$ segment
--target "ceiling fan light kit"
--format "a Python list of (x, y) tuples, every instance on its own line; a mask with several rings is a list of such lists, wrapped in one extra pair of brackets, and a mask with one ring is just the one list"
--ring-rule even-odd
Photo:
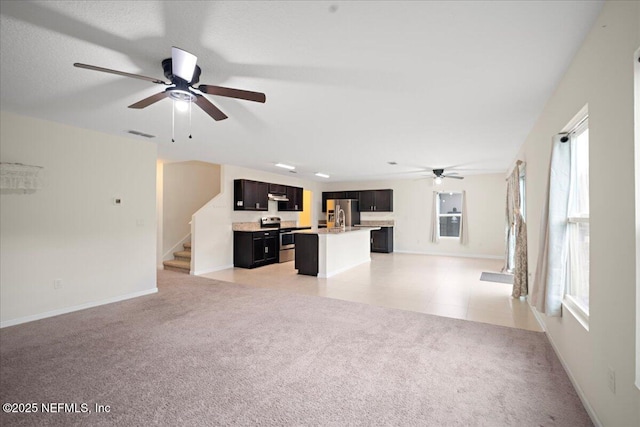
[(144, 80), (168, 86), (164, 91), (153, 95), (130, 105), (129, 108), (138, 109), (145, 108), (163, 99), (168, 97), (174, 100), (174, 110), (187, 111), (184, 105), (177, 106), (177, 103), (190, 104), (194, 103), (216, 121), (224, 120), (228, 117), (202, 94), (221, 96), (263, 103), (267, 101), (264, 93), (211, 85), (201, 85), (197, 87), (193, 86), (198, 83), (201, 72), (201, 68), (197, 64), (197, 57), (182, 49), (172, 46), (172, 57), (165, 59), (161, 62), (165, 77), (170, 80), (170, 83), (159, 79), (81, 63), (74, 63), (75, 67), (114, 74), (122, 76)]
[(442, 184), (444, 178), (460, 179), (464, 179), (465, 178), (461, 176), (457, 176), (457, 172), (454, 172), (447, 174), (444, 173), (444, 169), (433, 169), (433, 174), (434, 182), (437, 186), (438, 185)]

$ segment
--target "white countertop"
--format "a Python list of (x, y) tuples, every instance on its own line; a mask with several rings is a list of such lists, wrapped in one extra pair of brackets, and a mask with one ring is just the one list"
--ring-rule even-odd
[(367, 231), (380, 229), (380, 226), (355, 226), (351, 227), (347, 227), (343, 230), (337, 231), (331, 231), (337, 229), (329, 228), (314, 228), (307, 230), (303, 230), (295, 231), (295, 233), (311, 234), (326, 235), (339, 235), (348, 233), (357, 232)]

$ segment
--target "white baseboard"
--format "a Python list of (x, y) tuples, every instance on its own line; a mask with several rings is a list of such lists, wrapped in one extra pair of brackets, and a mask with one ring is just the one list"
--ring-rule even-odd
[(455, 253), (442, 253), (432, 252), (416, 251), (394, 250), (394, 252), (399, 253), (410, 254), (429, 255), (434, 256), (457, 257), (471, 258), (488, 259), (494, 259), (501, 260), (505, 257), (502, 255), (489, 255), (477, 254)]
[(564, 359), (552, 337), (547, 331), (546, 327), (542, 319), (542, 315), (532, 306), (531, 309), (539, 324), (540, 324), (554, 351), (564, 369), (590, 418), (596, 427), (602, 427), (603, 425), (598, 418), (593, 408), (587, 399), (586, 396), (576, 380), (572, 372)]
[(542, 318), (542, 316), (537, 310), (534, 306), (533, 307), (527, 297), (527, 302), (538, 323), (542, 329), (546, 334), (547, 331), (546, 326)]
[(219, 271), (229, 269), (235, 267), (233, 266), (235, 265), (231, 264), (229, 265), (214, 267), (213, 269), (209, 269), (194, 271), (191, 272), (192, 275), (202, 275)]
[(157, 286), (155, 288), (114, 297), (103, 300), (91, 302), (75, 306), (58, 309), (38, 314), (18, 318), (0, 322), (0, 328), (3, 328), (29, 322), (82, 310), (125, 300), (156, 293), (158, 292)]

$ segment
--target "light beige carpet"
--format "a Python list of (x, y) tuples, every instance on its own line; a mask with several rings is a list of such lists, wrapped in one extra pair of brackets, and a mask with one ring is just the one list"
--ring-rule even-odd
[(0, 414), (1, 425), (140, 425), (298, 425), (542, 426), (588, 426), (592, 424), (544, 334), (343, 301), (220, 282), (161, 270), (157, 294), (0, 330), (0, 398), (1, 402), (53, 402), (85, 404), (94, 412), (95, 404), (110, 405), (110, 413)]

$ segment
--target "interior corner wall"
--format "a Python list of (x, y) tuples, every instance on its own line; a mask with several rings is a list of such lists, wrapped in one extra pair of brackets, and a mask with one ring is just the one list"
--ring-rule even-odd
[[(0, 323), (5, 326), (156, 291), (156, 145), (149, 142), (115, 136), (2, 112), (0, 118), (0, 157), (2, 162), (21, 163), (42, 166), (43, 188), (28, 194), (2, 189), (0, 201)], [(118, 207), (112, 202), (116, 196), (123, 201)], [(54, 289), (54, 279), (62, 281), (59, 289)]]
[[(505, 249), (505, 211), (506, 189), (505, 174), (467, 175), (464, 180), (444, 179), (442, 185), (435, 185), (431, 178), (379, 181), (325, 183), (321, 191), (338, 191), (380, 189), (394, 189), (394, 212), (361, 212), (361, 220), (391, 219), (395, 220), (394, 235), (394, 248), (396, 252), (420, 253), (438, 255), (477, 257), (503, 259)], [(468, 245), (462, 245), (457, 238), (442, 238), (439, 243), (430, 243), (430, 226), (433, 197), (433, 191), (452, 192), (460, 192), (466, 190), (469, 240)]]
[(162, 178), (163, 182), (162, 193), (162, 250), (160, 255), (163, 260), (172, 259), (174, 251), (181, 250), (181, 245), (186, 237), (190, 236), (192, 215), (220, 192), (221, 184), (221, 169), (220, 165), (198, 161), (185, 161), (187, 162), (166, 163), (162, 164)]
[[(526, 163), (528, 241), (529, 271), (534, 275), (537, 262), (541, 216), (546, 189), (552, 138), (587, 104), (589, 113), (590, 181), (590, 314), (588, 331), (565, 309), (561, 318), (541, 316), (550, 339), (592, 414), (603, 426), (640, 426), (640, 392), (634, 385), (635, 372), (636, 260), (634, 164), (634, 53), (640, 45), (640, 2), (607, 1), (594, 25), (527, 138), (521, 150), (521, 157)], [(608, 387), (608, 369), (615, 371), (615, 392)]]

